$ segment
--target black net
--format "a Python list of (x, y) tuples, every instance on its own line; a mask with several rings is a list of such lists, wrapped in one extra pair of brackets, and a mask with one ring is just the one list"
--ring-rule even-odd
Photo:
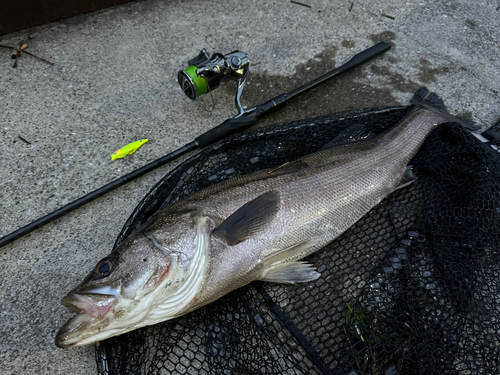
[[(97, 348), (98, 373), (103, 374), (382, 374), (498, 374), (500, 366), (500, 154), (456, 124), (446, 124), (434, 131), (412, 162), (418, 181), (393, 193), (342, 236), (309, 258), (323, 276), (314, 282), (290, 286), (266, 283), (252, 283), (191, 314), (103, 341)], [(407, 106), (337, 114), (259, 129), (237, 136), (197, 154), (170, 173), (146, 196), (131, 216), (117, 240), (117, 244), (154, 213), (175, 201), (207, 186), (235, 176), (279, 165), (317, 150), (351, 126), (365, 124), (374, 135), (396, 123), (408, 111)]]

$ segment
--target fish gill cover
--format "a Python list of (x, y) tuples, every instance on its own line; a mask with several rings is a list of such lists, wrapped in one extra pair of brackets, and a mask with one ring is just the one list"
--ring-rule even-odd
[[(446, 124), (433, 132), (411, 163), (418, 181), (393, 193), (339, 238), (307, 259), (322, 273), (318, 280), (304, 284), (288, 285), (255, 282), (185, 316), (103, 341), (95, 350), (99, 374), (337, 374), (350, 375), (373, 374), (495, 374), (500, 370), (500, 154), (456, 124)], [(407, 113), (408, 107), (392, 107), (336, 114), (258, 129), (231, 138), (196, 155), (179, 166), (158, 183), (136, 208), (117, 239), (116, 246), (157, 211), (196, 191), (229, 178), (265, 168), (275, 167), (317, 150), (336, 137), (341, 141), (355, 141), (357, 136), (372, 136), (393, 125)]]

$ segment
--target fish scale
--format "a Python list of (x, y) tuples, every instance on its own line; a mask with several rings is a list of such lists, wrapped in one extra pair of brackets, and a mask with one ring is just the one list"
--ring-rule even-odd
[(279, 251), (312, 238), (320, 239), (314, 246), (292, 257), (288, 261), (300, 259), (318, 250), (344, 232), (397, 187), (404, 174), (405, 168), (432, 129), (445, 120), (440, 113), (426, 108), (416, 107), (390, 131), (371, 140), (329, 149), (310, 155), (288, 165), (287, 169), (293, 169), (293, 164), (309, 164), (308, 169), (273, 177), (273, 173), (279, 172), (262, 171), (233, 181), (228, 181), (212, 188), (208, 198), (206, 192), (194, 195), (188, 200), (202, 214), (226, 219), (239, 207), (267, 191), (274, 190), (280, 192), (280, 209), (274, 220), (258, 235), (232, 247), (228, 257), (228, 250), (225, 246), (211, 253), (211, 268), (206, 287), (201, 290), (196, 300), (210, 303), (238, 287), (260, 278), (262, 271), (259, 267), (259, 261)]

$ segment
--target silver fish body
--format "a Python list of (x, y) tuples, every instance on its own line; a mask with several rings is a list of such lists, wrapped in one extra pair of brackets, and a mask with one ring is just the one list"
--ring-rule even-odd
[(299, 260), (318, 250), (338, 237), (399, 186), (408, 164), (433, 128), (448, 120), (447, 115), (427, 107), (416, 106), (396, 125), (384, 133), (370, 140), (348, 144), (319, 151), (272, 170), (265, 170), (223, 182), (196, 193), (164, 210), (129, 237), (107, 257), (100, 261), (84, 282), (64, 297), (62, 303), (79, 314), (69, 320), (57, 334), (56, 345), (63, 347), (83, 345), (183, 315), (215, 300), (233, 290), (256, 280), (287, 283), (306, 282), (321, 276), (308, 264)]

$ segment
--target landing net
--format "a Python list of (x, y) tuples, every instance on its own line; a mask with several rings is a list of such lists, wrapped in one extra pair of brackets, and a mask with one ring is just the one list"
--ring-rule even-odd
[[(219, 300), (188, 315), (103, 341), (95, 350), (99, 374), (333, 374), (351, 375), (372, 374), (495, 374), (499, 373), (500, 343), (500, 154), (456, 124), (445, 124), (432, 133), (412, 162), (418, 180), (409, 186), (396, 191), (371, 211), (340, 238), (308, 258), (322, 275), (317, 281), (291, 286), (256, 282), (232, 292)], [(180, 165), (159, 182), (138, 206), (124, 227), (115, 246), (157, 211), (200, 189), (233, 177), (265, 168), (275, 167), (317, 150), (353, 125), (364, 124), (374, 135), (390, 127), (403, 117), (409, 107), (392, 107), (336, 114), (258, 129), (234, 137), (199, 153)]]

